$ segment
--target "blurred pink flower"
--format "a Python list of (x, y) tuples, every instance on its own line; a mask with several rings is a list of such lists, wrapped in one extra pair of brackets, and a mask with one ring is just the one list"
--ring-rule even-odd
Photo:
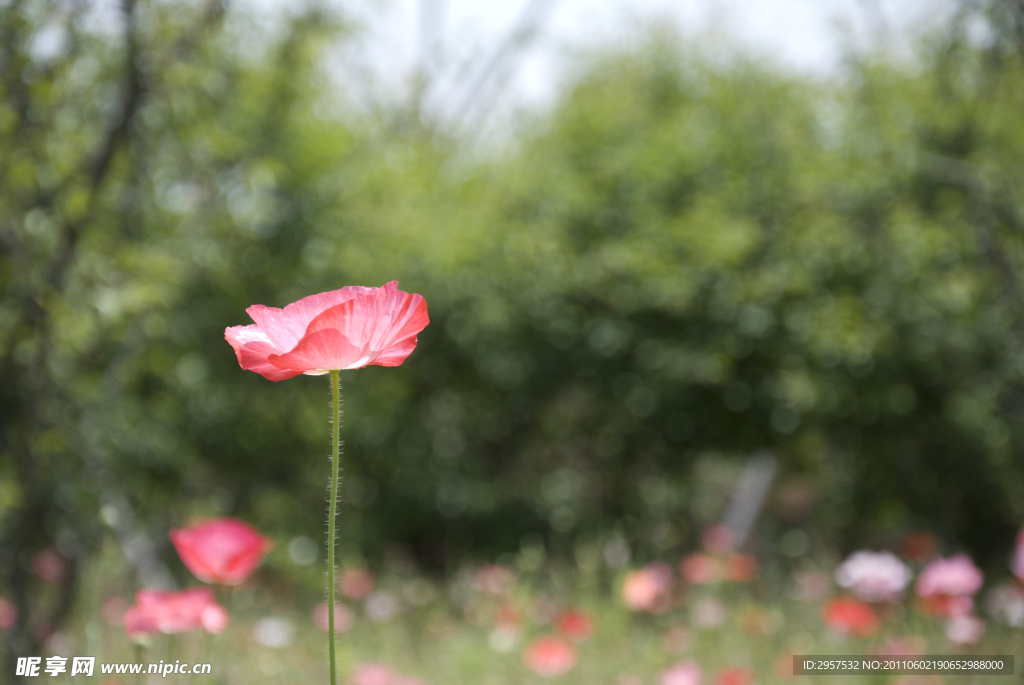
[(826, 625), (833, 630), (840, 633), (854, 633), (861, 636), (867, 636), (873, 634), (880, 625), (880, 620), (870, 604), (851, 597), (836, 597), (828, 601), (822, 611), (822, 618)]
[(280, 381), (300, 374), (321, 375), (331, 370), (356, 369), (369, 365), (396, 366), (401, 364), (417, 346), (417, 335), (429, 323), (424, 297), (397, 290), (397, 281), (392, 281), (379, 288), (352, 286), (306, 297), (281, 309), (255, 304), (246, 310), (256, 324), (225, 328), (225, 338), (234, 349), (241, 368), (256, 372), (271, 381)]
[(1024, 581), (1024, 527), (1017, 535), (1015, 551), (1011, 564), (1011, 569), (1013, 573), (1019, 580)]
[(393, 669), (386, 665), (378, 663), (363, 663), (356, 666), (351, 678), (351, 685), (393, 685), (399, 676)]
[(64, 577), (66, 572), (66, 562), (56, 549), (51, 547), (42, 550), (35, 554), (32, 560), (32, 570), (34, 574), (46, 583), (55, 584), (59, 583)]
[(671, 597), (672, 576), (671, 569), (666, 564), (656, 563), (628, 574), (624, 580), (621, 592), (624, 601), (631, 610), (652, 613), (661, 613), (668, 609)]
[(659, 676), (659, 685), (700, 685), (702, 678), (702, 673), (700, 668), (695, 661), (678, 662), (667, 669), (662, 671)]
[(985, 631), (986, 626), (984, 622), (976, 616), (966, 615), (952, 617), (946, 624), (945, 629), (945, 634), (948, 640), (955, 644), (974, 644), (978, 642)]
[(565, 674), (575, 666), (578, 656), (575, 648), (563, 640), (555, 637), (542, 637), (535, 640), (528, 645), (521, 656), (525, 666), (538, 675), (545, 677), (553, 677)]
[(201, 627), (209, 633), (219, 633), (227, 627), (228, 617), (226, 610), (214, 601), (212, 592), (207, 588), (193, 588), (176, 592), (156, 590), (140, 590), (136, 595), (136, 603), (125, 612), (123, 619), (125, 629), (130, 637), (135, 638), (158, 632), (169, 634), (187, 632)]
[(579, 643), (585, 641), (591, 637), (593, 633), (593, 621), (588, 615), (581, 611), (577, 610), (566, 610), (557, 616), (555, 620), (555, 626), (560, 633), (573, 642)]
[(944, 595), (949, 596), (973, 595), (980, 589), (983, 583), (983, 574), (972, 562), (969, 556), (965, 554), (959, 554), (952, 557), (937, 559), (929, 564), (922, 572), (917, 581), (916, 590), (919, 597), (926, 598)]
[(911, 570), (893, 554), (887, 551), (877, 552), (863, 550), (852, 553), (835, 571), (836, 583), (859, 598), (870, 602), (895, 601), (911, 581)]
[(4, 597), (0, 597), (0, 630), (7, 630), (14, 626), (17, 621), (18, 613), (15, 605), (11, 601)]
[[(355, 620), (353, 613), (342, 603), (335, 603), (335, 633), (340, 634), (344, 633), (351, 629)], [(318, 604), (312, 611), (312, 619), (314, 623), (321, 631), (326, 632), (329, 630), (328, 610), (328, 603), (325, 601)]]
[(494, 595), (503, 595), (514, 587), (516, 582), (516, 575), (514, 571), (506, 566), (495, 564), (487, 564), (477, 568), (473, 575), (473, 585), (478, 591)]
[(343, 595), (352, 600), (360, 600), (364, 598), (372, 592), (375, 586), (375, 579), (372, 573), (364, 567), (354, 567), (345, 570), (341, 573), (338, 582), (339, 589)]
[(185, 566), (199, 579), (205, 582), (227, 585), (237, 585), (245, 581), (272, 546), (271, 540), (260, 535), (252, 526), (233, 518), (218, 518), (205, 521), (185, 528), (170, 531), (169, 536)]

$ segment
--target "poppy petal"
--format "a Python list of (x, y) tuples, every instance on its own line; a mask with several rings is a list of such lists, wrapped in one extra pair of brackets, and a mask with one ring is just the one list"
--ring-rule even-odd
[(324, 329), (306, 335), (291, 352), (283, 355), (269, 355), (269, 362), (279, 369), (300, 373), (319, 372), (349, 368), (358, 368), (366, 365), (365, 356), (361, 350), (350, 342), (348, 338), (335, 329)]

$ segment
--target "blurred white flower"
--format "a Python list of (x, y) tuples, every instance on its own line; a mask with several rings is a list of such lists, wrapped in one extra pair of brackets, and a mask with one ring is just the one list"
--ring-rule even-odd
[(986, 627), (983, 621), (975, 616), (965, 615), (963, 616), (957, 616), (951, 619), (946, 623), (945, 634), (949, 641), (956, 644), (974, 644), (979, 641), (984, 632)]
[(266, 617), (258, 621), (253, 627), (253, 636), (262, 645), (272, 648), (286, 648), (294, 642), (295, 632), (294, 624), (289, 619), (273, 617)]
[(720, 600), (713, 598), (705, 598), (698, 601), (694, 607), (693, 616), (693, 621), (695, 625), (704, 628), (714, 628), (720, 626), (725, 623), (727, 616), (727, 610), (724, 604)]
[(364, 610), (368, 618), (373, 621), (378, 622), (385, 622), (394, 616), (400, 610), (400, 606), (397, 597), (392, 593), (385, 591), (374, 591), (369, 594), (364, 603)]
[(849, 590), (860, 599), (871, 602), (895, 601), (911, 581), (911, 570), (893, 554), (887, 551), (877, 552), (862, 550), (851, 554), (837, 569), (835, 574), (836, 582), (842, 587)]
[(991, 590), (987, 595), (985, 601), (985, 609), (989, 615), (1013, 627), (1019, 628), (1024, 627), (1024, 590), (1014, 584), (1007, 583)]

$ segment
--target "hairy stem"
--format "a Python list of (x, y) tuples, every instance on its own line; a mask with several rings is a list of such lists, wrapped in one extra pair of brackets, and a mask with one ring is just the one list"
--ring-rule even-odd
[(328, 618), (330, 681), (331, 685), (336, 685), (335, 624), (335, 590), (336, 583), (335, 550), (335, 523), (338, 495), (340, 448), (341, 411), (340, 396), (341, 384), (339, 371), (333, 370), (330, 373), (332, 393), (332, 471), (331, 475), (327, 541), (328, 547), (328, 564), (330, 571), (328, 587)]

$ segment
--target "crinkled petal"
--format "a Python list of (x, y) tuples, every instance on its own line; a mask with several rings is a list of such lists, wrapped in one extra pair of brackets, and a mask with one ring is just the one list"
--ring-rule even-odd
[(246, 311), (279, 352), (286, 352), (292, 350), (306, 333), (309, 323), (320, 314), (329, 308), (343, 303), (361, 295), (372, 294), (380, 290), (397, 288), (397, 281), (393, 281), (380, 289), (361, 286), (347, 286), (337, 290), (308, 296), (288, 305), (283, 309), (258, 305), (251, 306)]
[(268, 361), (268, 356), (272, 354), (278, 354), (279, 350), (272, 345), (266, 335), (256, 325), (229, 327), (225, 329), (225, 338), (234, 349), (240, 366), (244, 369), (253, 371), (272, 381), (278, 381), (290, 378), (298, 374), (277, 368)]
[(269, 362), (279, 369), (287, 371), (293, 374), (353, 368), (366, 365), (362, 351), (353, 345), (345, 336), (335, 329), (324, 329), (306, 335), (292, 351), (283, 355), (270, 355)]
[(416, 344), (416, 336), (429, 322), (426, 302), (422, 296), (391, 289), (382, 288), (370, 295), (355, 298), (327, 310), (310, 322), (306, 335), (325, 330), (337, 330), (355, 347), (361, 351), (359, 358), (367, 360), (353, 366), (343, 366), (335, 368), (358, 368), (370, 364), (397, 366), (412, 352)]

